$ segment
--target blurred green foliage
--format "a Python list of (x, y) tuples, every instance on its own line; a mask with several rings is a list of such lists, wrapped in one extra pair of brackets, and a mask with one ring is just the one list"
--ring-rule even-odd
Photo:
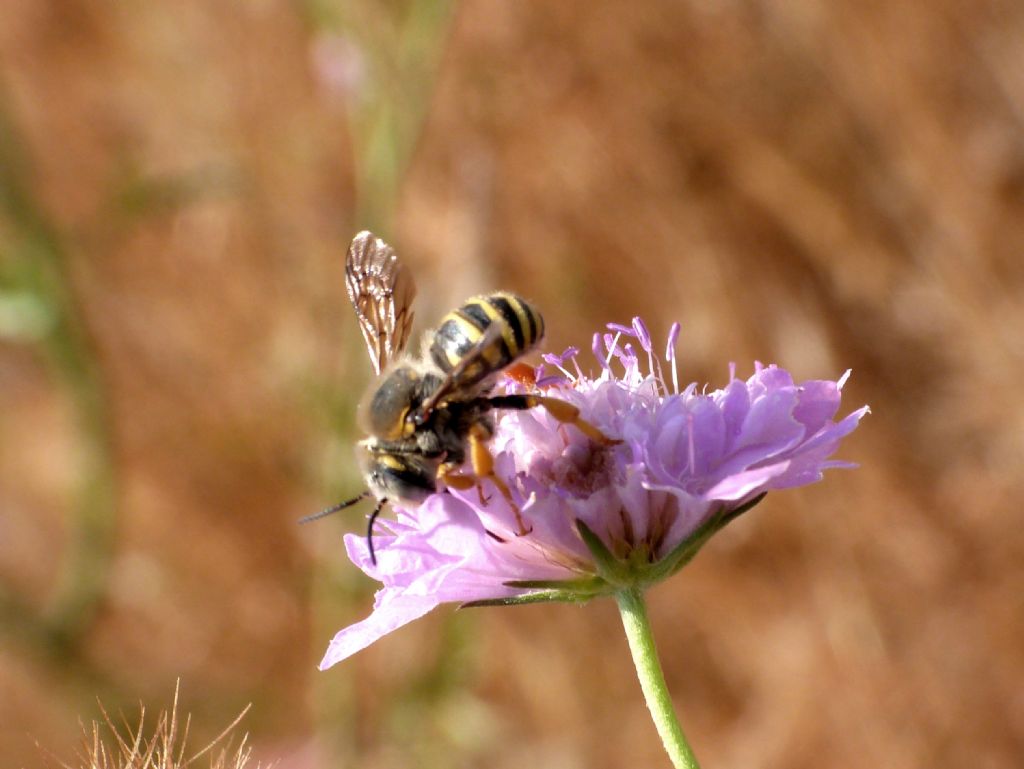
[(387, 236), (390, 232), (400, 185), (418, 141), (430, 102), (434, 80), (456, 5), (453, 0), (425, 1), (332, 3), (327, 0), (305, 0), (305, 14), (308, 22), (318, 33), (342, 37), (352, 44), (361, 76), (349, 104), (354, 153), (357, 196), (355, 215), (358, 229), (369, 229)]
[(111, 447), (109, 408), (94, 357), (95, 353), (85, 331), (69, 281), (69, 250), (73, 247), (37, 201), (30, 186), (31, 168), (4, 96), (0, 93), (0, 304), (0, 333), (7, 332), (7, 340), (35, 348), (45, 357), (53, 377), (74, 408), (80, 443), (77, 499), (68, 512), (69, 547), (63, 558), (58, 585), (42, 615), (7, 590), (0, 591), (0, 600), (5, 620), (1, 624), (61, 658), (72, 655), (105, 594), (111, 561), (116, 514), (116, 479)]

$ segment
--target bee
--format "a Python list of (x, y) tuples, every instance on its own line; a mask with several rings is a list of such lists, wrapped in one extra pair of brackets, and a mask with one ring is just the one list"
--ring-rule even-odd
[[(439, 490), (439, 485), (462, 490), (476, 487), (484, 505), (483, 484), (488, 481), (499, 491), (514, 513), (520, 536), (530, 532), (507, 486), (494, 472), (494, 460), (486, 444), (495, 432), (494, 411), (498, 409), (523, 410), (541, 406), (562, 423), (572, 424), (603, 446), (619, 443), (579, 416), (579, 409), (565, 401), (539, 394), (491, 395), (498, 376), (538, 345), (544, 334), (544, 319), (528, 302), (509, 292), (497, 292), (472, 298), (443, 317), (437, 329), (425, 335), (418, 359), (405, 353), (413, 319), (414, 281), (390, 245), (366, 230), (356, 235), (348, 250), (345, 265), (346, 288), (377, 376), (360, 405), (356, 421), (367, 437), (357, 443), (366, 489), (357, 496), (301, 520), (306, 523), (373, 497), (377, 503), (368, 519), (367, 538), (371, 560), (376, 563), (372, 537), (374, 523), (388, 500), (417, 504)], [(464, 471), (468, 459), (472, 473)]]

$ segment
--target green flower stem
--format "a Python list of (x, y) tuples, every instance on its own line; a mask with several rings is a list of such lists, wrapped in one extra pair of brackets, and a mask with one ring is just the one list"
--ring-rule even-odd
[(676, 769), (700, 769), (697, 761), (676, 718), (671, 699), (657, 654), (651, 627), (642, 594), (638, 588), (628, 588), (616, 593), (616, 598), (637, 673), (646, 702), (664, 746)]

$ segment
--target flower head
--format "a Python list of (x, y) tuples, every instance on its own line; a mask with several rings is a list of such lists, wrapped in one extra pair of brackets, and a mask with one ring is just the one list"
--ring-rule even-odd
[[(504, 481), (530, 530), (523, 534), (514, 511), (494, 489), (439, 492), (414, 509), (396, 507), (394, 519), (382, 523), (389, 533), (376, 535), (377, 563), (373, 564), (364, 538), (347, 535), (348, 556), (361, 570), (383, 583), (371, 616), (337, 633), (320, 666), (325, 669), (443, 603), (504, 604), (557, 600), (579, 601), (666, 578), (690, 560), (707, 538), (772, 491), (818, 481), (826, 469), (852, 465), (828, 459), (868, 410), (866, 406), (835, 422), (846, 374), (837, 381), (815, 380), (796, 384), (785, 369), (757, 364), (750, 379), (738, 380), (732, 368), (727, 386), (709, 393), (692, 384), (680, 390), (674, 349), (680, 326), (673, 324), (664, 356), (658, 355), (646, 326), (636, 318), (630, 327), (610, 324), (607, 333), (594, 336), (593, 349), (600, 370), (596, 377), (583, 374), (575, 347), (560, 356), (544, 356), (549, 369), (538, 370), (537, 387), (580, 408), (583, 417), (621, 444), (600, 446), (570, 425), (561, 424), (543, 409), (504, 412), (491, 443), (497, 475)], [(510, 393), (524, 386), (511, 381), (504, 385)]]

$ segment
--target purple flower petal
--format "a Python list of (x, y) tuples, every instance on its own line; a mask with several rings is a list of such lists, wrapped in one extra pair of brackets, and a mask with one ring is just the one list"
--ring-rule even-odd
[(782, 462), (730, 475), (710, 489), (704, 496), (709, 499), (732, 501), (745, 499), (768, 487), (772, 480), (786, 473), (789, 467), (790, 462)]
[(840, 391), (836, 382), (824, 380), (808, 381), (801, 385), (799, 395), (799, 402), (793, 412), (793, 417), (804, 426), (808, 434), (814, 434), (833, 418), (840, 405)]
[(324, 670), (365, 648), (389, 633), (425, 615), (442, 603), (438, 596), (396, 596), (395, 598), (377, 605), (371, 615), (365, 619), (347, 627), (337, 633), (329, 644), (327, 651), (319, 665), (319, 670)]

